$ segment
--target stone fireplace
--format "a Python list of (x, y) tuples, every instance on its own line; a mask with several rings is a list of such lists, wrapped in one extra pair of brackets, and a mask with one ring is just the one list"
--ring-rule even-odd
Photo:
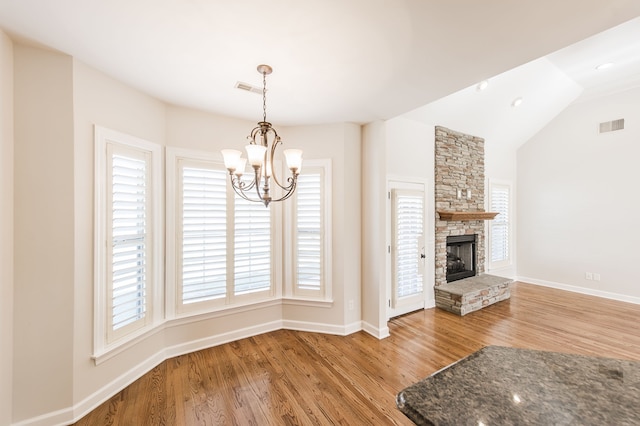
[(435, 204), (436, 208), (435, 227), (435, 291), (436, 306), (459, 315), (464, 315), (510, 297), (510, 279), (485, 274), (485, 220), (493, 219), (497, 213), (485, 212), (484, 163), (484, 139), (437, 126), (435, 130)]
[[(435, 202), (436, 211), (456, 212), (461, 214), (478, 213), (485, 213), (484, 186), (485, 179), (484, 170), (484, 138), (468, 135), (442, 127), (436, 125), (435, 132)], [(445, 218), (436, 212), (435, 223), (435, 287), (447, 283), (447, 237), (454, 236), (475, 236), (476, 255), (475, 264), (475, 274), (483, 274), (485, 267), (485, 221), (482, 219), (470, 220), (466, 218), (474, 216), (452, 216)]]

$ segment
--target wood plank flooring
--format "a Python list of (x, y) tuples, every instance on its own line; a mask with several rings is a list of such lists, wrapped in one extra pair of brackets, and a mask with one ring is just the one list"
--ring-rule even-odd
[(283, 330), (245, 339), (167, 360), (80, 420), (78, 425), (412, 425), (395, 407), (395, 395), (402, 389), (486, 345), (497, 345), (635, 360), (640, 361), (640, 306), (520, 283), (512, 286), (512, 298), (462, 317), (437, 309), (423, 310), (394, 319), (389, 323), (391, 337), (380, 341), (361, 331), (345, 337)]

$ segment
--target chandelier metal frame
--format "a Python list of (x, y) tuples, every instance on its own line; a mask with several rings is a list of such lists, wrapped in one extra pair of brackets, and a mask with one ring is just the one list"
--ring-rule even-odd
[[(276, 150), (283, 142), (274, 127), (266, 120), (266, 76), (272, 73), (272, 68), (268, 65), (261, 64), (256, 68), (263, 77), (263, 118), (247, 137), (249, 144), (245, 148), (247, 152), (248, 161), (254, 172), (253, 180), (247, 181), (242, 179), (247, 160), (241, 157), (242, 152), (235, 150), (222, 150), (226, 167), (229, 172), (231, 185), (236, 193), (245, 200), (264, 203), (267, 208), (271, 202), (284, 201), (292, 196), (296, 188), (298, 176), (300, 172), (302, 159), (302, 151), (297, 149), (284, 150), (286, 161), (291, 174), (284, 183), (279, 180), (277, 174), (277, 169), (274, 165)], [(276, 199), (272, 199), (270, 180), (283, 191), (283, 195)], [(255, 197), (249, 194), (255, 189)]]

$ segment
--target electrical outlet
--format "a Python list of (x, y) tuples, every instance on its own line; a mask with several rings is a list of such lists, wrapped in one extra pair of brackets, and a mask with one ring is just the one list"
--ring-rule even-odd
[(593, 280), (593, 274), (590, 272), (585, 272), (585, 278), (588, 280)]
[(600, 274), (596, 273), (594, 273), (593, 276), (593, 280), (596, 281), (600, 281), (601, 277)]

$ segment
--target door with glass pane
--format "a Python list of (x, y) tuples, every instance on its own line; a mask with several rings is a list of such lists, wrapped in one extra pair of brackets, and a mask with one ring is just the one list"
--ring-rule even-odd
[(424, 267), (425, 263), (424, 212), (424, 191), (420, 189), (391, 188), (391, 216), (392, 220), (390, 253), (391, 257), (391, 295), (388, 314), (389, 318), (424, 308), (425, 302)]

